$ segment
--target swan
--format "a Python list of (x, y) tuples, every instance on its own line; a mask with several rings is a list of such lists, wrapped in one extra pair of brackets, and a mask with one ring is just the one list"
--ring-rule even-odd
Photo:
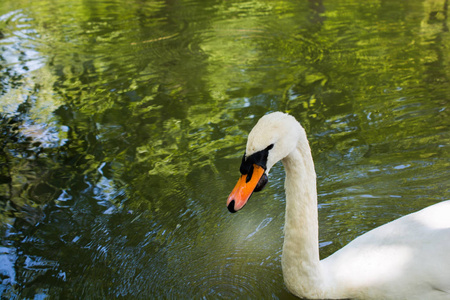
[(227, 199), (227, 207), (230, 212), (235, 212), (241, 209), (253, 193), (261, 190), (267, 182), (269, 171), (274, 164), (281, 160), (284, 166), (286, 177), (285, 182), (286, 206), (283, 250), (281, 263), (285, 285), (295, 296), (310, 299), (450, 299), (450, 201), (443, 201), (398, 219), (374, 229), (360, 236), (327, 258), (320, 260), (319, 255), (317, 195), (316, 188), (316, 175), (310, 148), (305, 131), (295, 118), (285, 113), (275, 112), (262, 117), (249, 134), (245, 152), (240, 168), (241, 175), (235, 187)]

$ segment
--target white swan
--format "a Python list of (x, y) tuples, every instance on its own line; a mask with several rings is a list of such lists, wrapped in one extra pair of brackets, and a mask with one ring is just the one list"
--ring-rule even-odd
[(316, 175), (308, 141), (304, 130), (294, 117), (280, 112), (275, 112), (262, 117), (249, 134), (246, 150), (240, 169), (242, 175), (227, 201), (227, 207), (232, 213), (243, 207), (253, 192), (261, 189), (267, 181), (267, 173), (277, 161), (281, 160), (286, 170), (286, 180), (285, 184), (286, 196), (285, 234), (282, 259), (282, 266), (285, 284), (292, 293), (299, 297), (313, 299), (409, 299), (450, 299), (450, 201), (445, 201), (406, 216), (372, 230), (357, 238), (329, 257), (320, 261), (318, 245), (318, 215), (317, 208)]

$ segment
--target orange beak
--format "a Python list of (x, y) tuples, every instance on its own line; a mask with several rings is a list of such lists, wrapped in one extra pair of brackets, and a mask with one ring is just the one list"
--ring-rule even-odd
[(227, 202), (227, 206), (230, 212), (235, 212), (241, 209), (246, 203), (252, 194), (265, 171), (265, 169), (260, 166), (253, 164), (253, 171), (250, 179), (247, 183), (247, 175), (241, 175), (241, 176), (236, 185), (229, 196)]

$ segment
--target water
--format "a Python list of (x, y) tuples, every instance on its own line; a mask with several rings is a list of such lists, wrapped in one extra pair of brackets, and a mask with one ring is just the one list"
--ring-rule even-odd
[(243, 211), (231, 215), (224, 204), (239, 175), (238, 170), (248, 132), (260, 117), (270, 111), (287, 111), (300, 120), (308, 133), (318, 175), (320, 242), (321, 257), (326, 257), (363, 232), (431, 204), (449, 198), (449, 131), (450, 67), (447, 1), (177, 1), (45, 1), (3, 0), (0, 9), (0, 115), (1, 119), (0, 182), (0, 294), (7, 299), (125, 298), (288, 299), (292, 297), (283, 285), (280, 263), (284, 218), (283, 166), (275, 165), (265, 190), (253, 196)]

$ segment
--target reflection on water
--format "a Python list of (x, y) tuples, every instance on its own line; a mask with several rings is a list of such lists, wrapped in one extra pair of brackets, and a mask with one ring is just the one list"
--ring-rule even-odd
[(40, 1), (5, 0), (0, 8), (0, 241), (0, 294), (2, 298), (104, 298), (119, 297), (144, 298), (263, 298), (286, 299), (292, 297), (284, 287), (280, 265), (284, 218), (283, 170), (280, 164), (273, 168), (267, 189), (251, 199), (243, 212), (229, 215), (224, 203), (235, 182), (248, 131), (260, 116), (275, 109), (292, 113), (307, 129), (318, 175), (320, 237), (321, 257), (326, 257), (362, 233), (395, 218), (448, 198), (449, 140), (449, 32), (445, 1), (420, 1), (369, 3), (354, 1), (137, 1)]

